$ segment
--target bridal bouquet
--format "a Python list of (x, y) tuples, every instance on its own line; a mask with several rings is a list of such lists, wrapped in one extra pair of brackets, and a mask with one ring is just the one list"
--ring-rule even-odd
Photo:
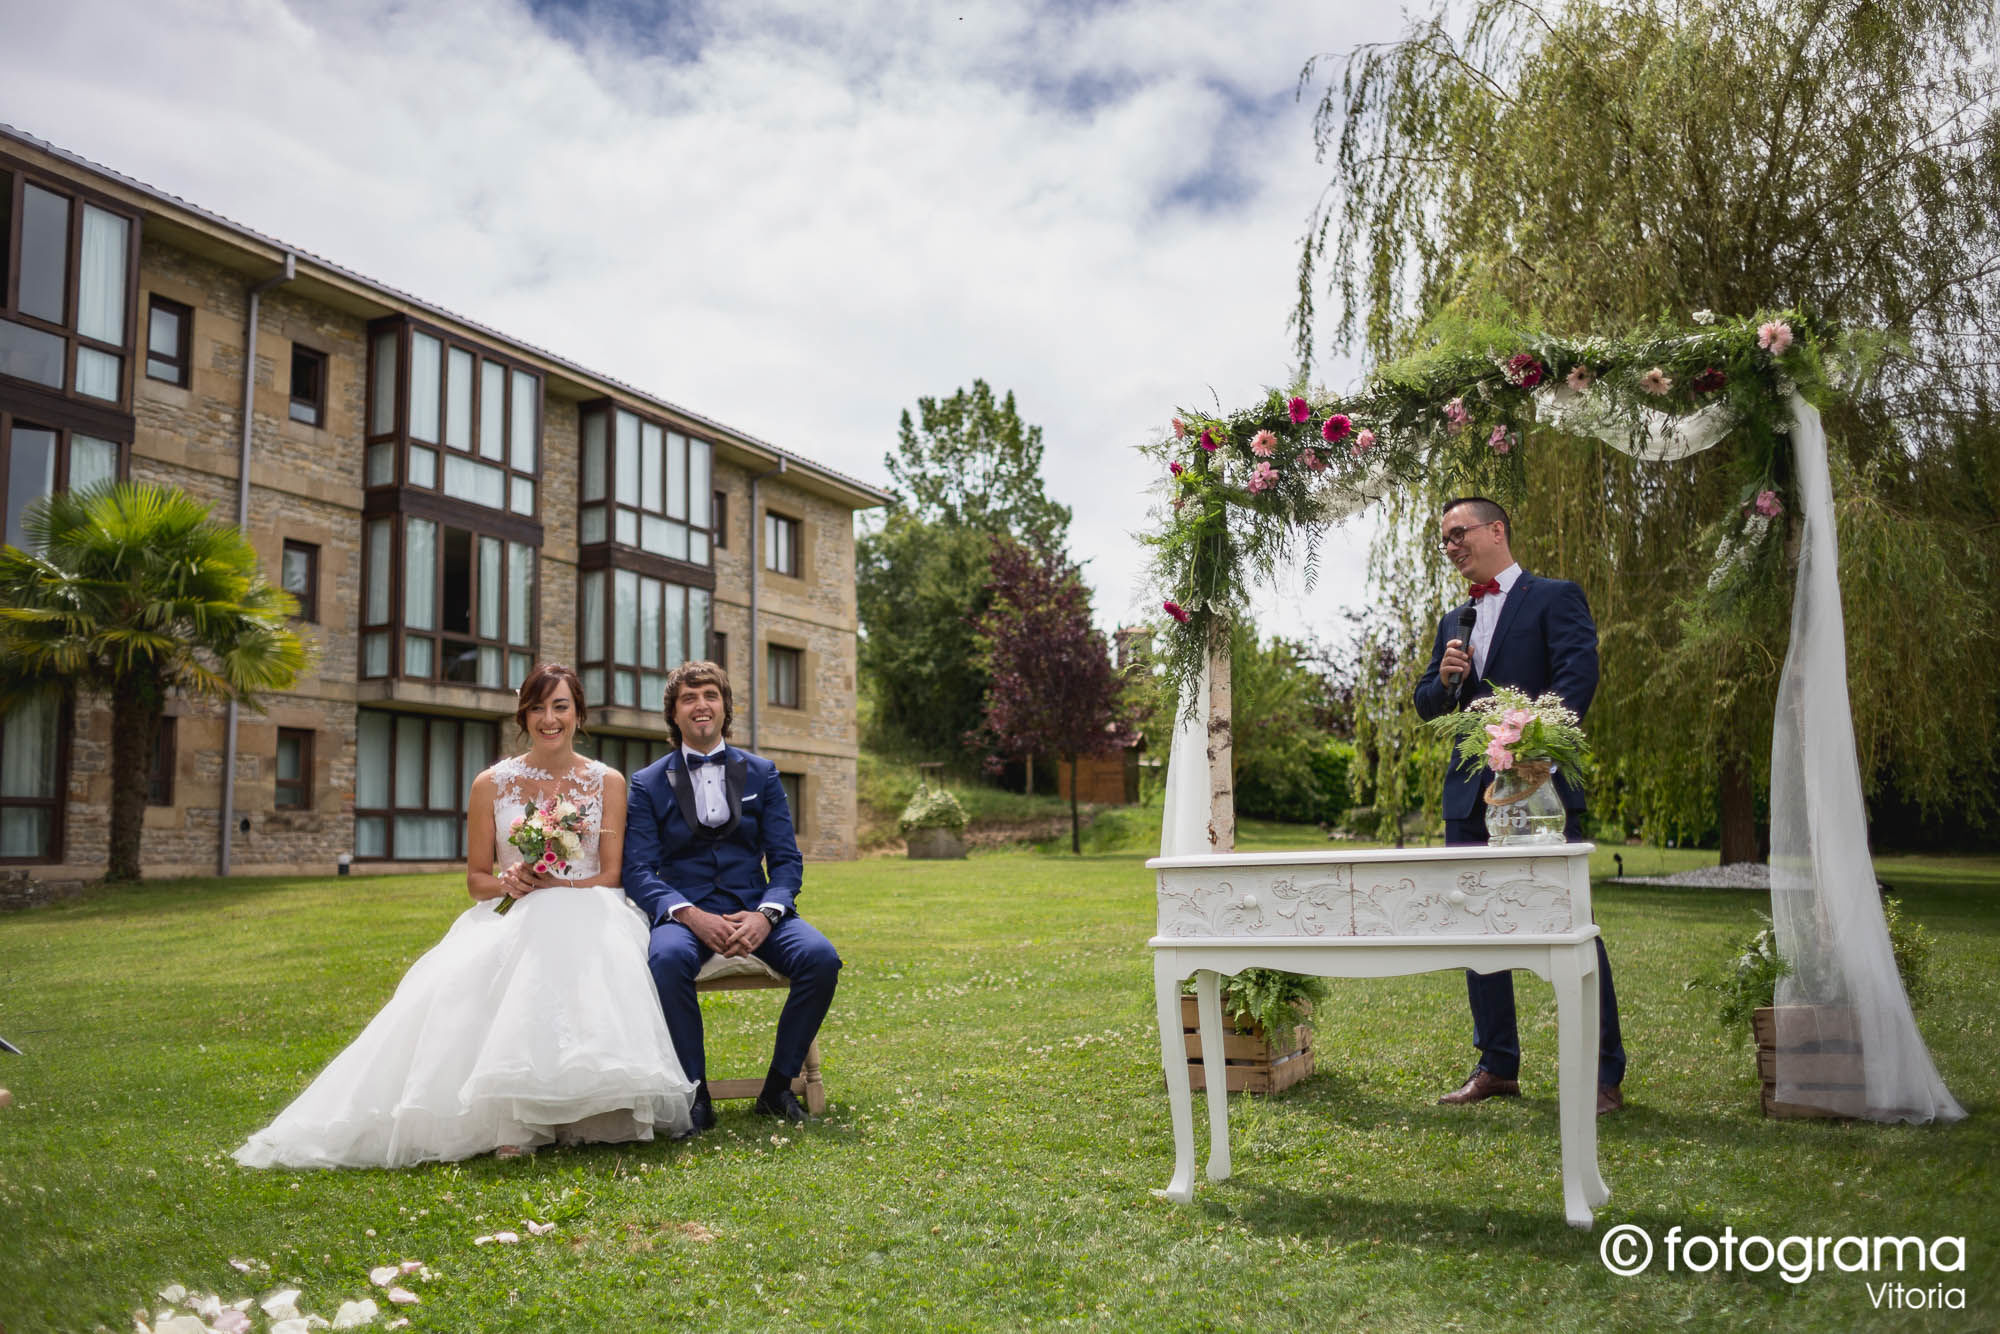
[[(566, 797), (546, 799), (541, 805), (527, 804), (522, 815), (515, 818), (508, 833), (508, 843), (520, 851), (535, 872), (542, 874), (568, 874), (572, 860), (580, 854), (586, 813), (578, 803)], [(509, 896), (498, 905), (496, 913), (505, 914), (516, 900)]]
[(1553, 692), (1532, 699), (1514, 687), (1498, 686), (1493, 695), (1476, 700), (1463, 711), (1446, 714), (1430, 721), (1430, 727), (1454, 740), (1458, 759), (1482, 761), (1497, 774), (1517, 769), (1531, 787), (1546, 779), (1552, 768), (1560, 767), (1580, 779), (1590, 764), (1590, 748), (1576, 714)]

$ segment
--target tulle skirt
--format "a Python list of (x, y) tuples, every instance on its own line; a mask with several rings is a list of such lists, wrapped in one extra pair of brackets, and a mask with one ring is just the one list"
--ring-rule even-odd
[(404, 977), (390, 1001), (289, 1107), (233, 1154), (244, 1167), (389, 1167), (466, 1158), (500, 1148), (576, 1141), (627, 1142), (687, 1130), (692, 1089), (674, 1052), (646, 960), (648, 933), (643, 915), (616, 888), (555, 886), (524, 897), (504, 916), (489, 902), (470, 907)]

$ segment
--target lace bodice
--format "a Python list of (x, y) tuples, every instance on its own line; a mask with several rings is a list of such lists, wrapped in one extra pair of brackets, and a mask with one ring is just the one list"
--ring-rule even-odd
[(528, 805), (568, 799), (581, 811), (580, 849), (561, 879), (582, 880), (594, 877), (600, 873), (599, 853), (604, 781), (609, 767), (582, 756), (567, 775), (555, 775), (534, 766), (523, 755), (501, 759), (490, 771), (495, 783), (494, 820), (496, 835), (495, 870), (524, 861), (523, 853), (508, 841), (514, 823)]

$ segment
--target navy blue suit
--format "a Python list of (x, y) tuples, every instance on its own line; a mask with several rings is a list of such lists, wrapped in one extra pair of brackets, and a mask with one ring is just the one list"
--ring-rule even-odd
[[(1540, 578), (1523, 571), (1505, 597), (1480, 679), (1467, 682), (1458, 706), (1494, 693), (1489, 682), (1519, 689), (1532, 696), (1554, 691), (1581, 719), (1594, 696), (1599, 676), (1596, 629), (1581, 587), (1569, 581)], [(1511, 971), (1483, 975), (1468, 970), (1467, 981), (1480, 1067), (1500, 1079), (1518, 1079), (1520, 1049)], [(1492, 774), (1482, 762), (1454, 758), (1443, 785), (1443, 807), (1448, 845), (1484, 844), (1488, 841), (1482, 796)], [(1622, 1082), (1626, 1061), (1608, 958), (1601, 937), (1597, 941), (1600, 1000), (1599, 1084), (1615, 1087)], [(1459, 604), (1440, 620), (1430, 661), (1414, 692), (1415, 709), (1426, 720), (1453, 710), (1449, 689), (1438, 678), (1446, 642), (1460, 637), (1460, 616), (1467, 604)], [(1565, 832), (1571, 842), (1583, 841), (1582, 819), (1587, 797), (1573, 776), (1558, 772), (1556, 782), (1568, 815)]]
[(718, 914), (757, 910), (765, 902), (784, 906), (785, 914), (754, 953), (792, 982), (780, 1019), (771, 1073), (795, 1078), (832, 1000), (841, 960), (827, 938), (797, 915), (794, 901), (801, 888), (803, 865), (786, 796), (773, 762), (733, 747), (725, 747), (724, 775), (730, 817), (714, 830), (700, 825), (682, 750), (678, 748), (630, 778), (622, 876), (624, 890), (653, 923), (648, 956), (669, 1030), (685, 1073), (693, 1080), (705, 1080), (705, 1051), (694, 977), (714, 952), (670, 914), (682, 903)]

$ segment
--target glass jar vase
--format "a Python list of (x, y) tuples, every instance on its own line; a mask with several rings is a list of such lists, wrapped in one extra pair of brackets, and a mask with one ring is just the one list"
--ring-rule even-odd
[(1558, 845), (1567, 842), (1565, 831), (1567, 813), (1553, 781), (1556, 767), (1548, 763), (1525, 762), (1496, 773), (1485, 794), (1489, 846)]

